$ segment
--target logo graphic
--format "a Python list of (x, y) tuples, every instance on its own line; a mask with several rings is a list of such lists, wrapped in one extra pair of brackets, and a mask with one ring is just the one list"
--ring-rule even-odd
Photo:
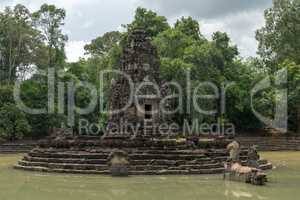
[[(265, 78), (257, 84), (255, 86), (251, 91), (251, 107), (253, 112), (258, 119), (266, 125), (271, 128), (273, 128), (279, 130), (284, 133), (287, 132), (288, 128), (288, 93), (286, 85), (287, 83), (287, 69), (285, 68), (275, 73), (273, 83), (272, 82), (272, 78), (269, 76)], [(274, 114), (274, 118), (267, 117), (263, 115), (258, 111), (255, 109), (254, 102), (254, 96), (259, 92), (270, 88), (275, 90), (274, 93), (275, 98), (274, 99), (275, 103)]]

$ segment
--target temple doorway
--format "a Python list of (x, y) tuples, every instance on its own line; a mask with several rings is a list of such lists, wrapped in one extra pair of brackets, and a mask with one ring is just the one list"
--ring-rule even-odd
[(152, 119), (152, 105), (150, 104), (145, 104), (145, 119), (147, 120)]

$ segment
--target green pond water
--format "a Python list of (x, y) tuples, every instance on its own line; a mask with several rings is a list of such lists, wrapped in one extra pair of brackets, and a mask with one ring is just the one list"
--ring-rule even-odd
[(233, 200), (237, 199), (274, 200), (295, 200), (300, 199), (300, 152), (268, 152), (262, 154), (262, 157), (271, 160), (275, 166), (275, 169), (268, 173), (270, 181), (266, 186), (254, 186), (242, 183), (232, 182), (222, 180), (222, 175), (184, 176), (135, 176), (127, 178), (114, 178), (109, 176), (89, 175), (75, 175), (55, 174), (27, 172), (12, 169), (12, 167), (23, 155), (0, 155), (0, 200), (197, 200)]

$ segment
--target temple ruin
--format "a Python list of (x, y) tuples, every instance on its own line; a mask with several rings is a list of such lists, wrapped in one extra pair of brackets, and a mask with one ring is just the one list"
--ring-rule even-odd
[(170, 116), (163, 113), (161, 108), (170, 109), (170, 104), (167, 102), (162, 102), (163, 97), (167, 96), (168, 91), (167, 87), (163, 87), (162, 81), (160, 78), (160, 61), (155, 47), (151, 44), (151, 40), (146, 34), (144, 30), (138, 29), (129, 35), (127, 45), (123, 51), (123, 56), (121, 60), (120, 72), (122, 73), (116, 79), (112, 81), (112, 89), (110, 110), (114, 111), (123, 109), (121, 112), (112, 114), (110, 116), (108, 124), (108, 131), (113, 132), (111, 128), (113, 123), (118, 125), (126, 123), (139, 127), (142, 135), (142, 130), (148, 129), (153, 131), (157, 130), (152, 127), (158, 127), (159, 124), (169, 122)]
[[(170, 102), (162, 102), (163, 97), (168, 94), (168, 88), (164, 87), (160, 78), (159, 73), (160, 62), (155, 49), (151, 43), (144, 30), (136, 30), (129, 35), (127, 44), (123, 51), (123, 56), (120, 71), (129, 75), (132, 80), (132, 85), (133, 91), (137, 91), (138, 99), (138, 104), (131, 103), (121, 112), (110, 115), (108, 122), (108, 132), (117, 135), (117, 137), (82, 136), (60, 135), (50, 136), (40, 141), (37, 147), (32, 150), (19, 161), (15, 168), (25, 170), (45, 172), (94, 174), (129, 175), (158, 175), (181, 174), (220, 174), (224, 173), (224, 167), (223, 162), (227, 160), (228, 154), (226, 147), (232, 140), (224, 138), (201, 138), (194, 143), (185, 138), (166, 138), (153, 136), (157, 129), (150, 129), (150, 138), (142, 134), (138, 137), (130, 138), (118, 137), (118, 132), (113, 127), (113, 123), (131, 123), (137, 126), (142, 123), (142, 126), (138, 129), (142, 131), (149, 130), (145, 127), (154, 127), (158, 124), (171, 122), (171, 116), (166, 115), (162, 112), (161, 105), (163, 104), (164, 108), (170, 109)], [(113, 91), (111, 95), (111, 109), (120, 109), (126, 106), (131, 92), (129, 83), (124, 76), (118, 76), (112, 83)], [(268, 169), (273, 166), (265, 160), (259, 160), (259, 169)], [(246, 149), (241, 149), (240, 154), (241, 163), (246, 163), (248, 158)]]

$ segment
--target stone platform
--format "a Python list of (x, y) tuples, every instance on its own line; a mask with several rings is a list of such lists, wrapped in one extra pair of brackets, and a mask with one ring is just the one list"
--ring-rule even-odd
[[(229, 141), (216, 142), (214, 141), (205, 141), (201, 142), (195, 146), (191, 147), (184, 143), (179, 144), (175, 140), (153, 141), (149, 142), (141, 141), (128, 141), (125, 143), (121, 140), (102, 141), (88, 140), (80, 140), (76, 141), (68, 140), (60, 143), (58, 142), (49, 143), (41, 142), (40, 147), (33, 150), (26, 155), (15, 167), (19, 169), (44, 172), (67, 173), (94, 174), (99, 174), (110, 175), (108, 159), (111, 152), (115, 149), (119, 149), (128, 153), (129, 161), (129, 175), (171, 175), (178, 174), (182, 175), (197, 174), (217, 174), (224, 173), (224, 167), (223, 163), (228, 157), (225, 148)], [(260, 169), (269, 169), (273, 166), (265, 160), (260, 160)], [(242, 150), (241, 155), (241, 160), (245, 163), (247, 159), (247, 150)], [(122, 143), (127, 145), (120, 149)]]
[(28, 152), (34, 148), (36, 144), (34, 142), (30, 141), (24, 141), (26, 142), (22, 142), (8, 143), (0, 144), (0, 153), (21, 153)]
[(286, 137), (282, 136), (277, 136), (279, 137), (237, 137), (236, 140), (238, 141), (244, 146), (248, 147), (252, 145), (257, 145), (259, 150), (262, 151), (300, 151), (300, 137), (294, 137), (290, 136)]

